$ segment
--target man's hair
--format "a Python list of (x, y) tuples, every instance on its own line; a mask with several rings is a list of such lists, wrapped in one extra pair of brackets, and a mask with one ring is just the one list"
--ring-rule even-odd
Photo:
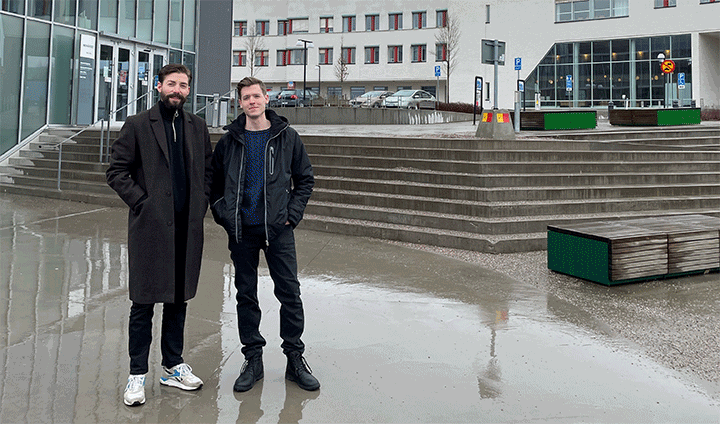
[(162, 67), (158, 74), (158, 79), (161, 84), (167, 75), (175, 73), (180, 73), (184, 74), (188, 76), (188, 82), (192, 82), (192, 73), (189, 68), (184, 65), (180, 64), (169, 64)]
[(237, 88), (238, 96), (241, 97), (241, 92), (242, 88), (249, 87), (253, 85), (259, 85), (263, 93), (267, 95), (267, 90), (264, 82), (257, 78), (253, 77), (245, 77), (237, 84)]

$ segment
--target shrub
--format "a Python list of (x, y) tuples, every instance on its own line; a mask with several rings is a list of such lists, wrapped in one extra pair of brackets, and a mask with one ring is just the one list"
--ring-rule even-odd
[[(437, 105), (436, 110), (453, 112), (466, 113), (473, 114), (473, 105), (468, 103), (450, 103), (438, 102)], [(477, 112), (479, 113), (479, 108)]]

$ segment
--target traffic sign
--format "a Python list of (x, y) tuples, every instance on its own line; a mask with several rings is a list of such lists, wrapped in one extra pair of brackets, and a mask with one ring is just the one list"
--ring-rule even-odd
[(434, 68), (434, 74), (436, 77), (440, 77), (441, 75), (441, 67), (440, 65), (436, 65)]
[(673, 60), (667, 59), (661, 63), (661, 68), (662, 72), (666, 74), (673, 73), (675, 69), (675, 63)]
[(521, 59), (522, 58), (518, 57), (514, 59), (515, 67), (514, 69), (520, 71), (522, 67)]
[(572, 75), (567, 75), (566, 78), (566, 91), (571, 92), (573, 88), (573, 86)]
[(678, 89), (684, 89), (685, 87), (685, 73), (678, 73), (678, 78), (677, 83), (678, 85)]
[(519, 80), (518, 81), (518, 90), (519, 92), (523, 92), (525, 91), (524, 82), (525, 81)]

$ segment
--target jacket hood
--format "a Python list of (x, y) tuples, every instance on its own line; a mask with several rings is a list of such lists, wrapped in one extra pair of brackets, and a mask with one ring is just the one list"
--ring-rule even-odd
[[(279, 115), (274, 111), (266, 108), (265, 113), (266, 118), (270, 121), (271, 125), (270, 129), (271, 133), (271, 136), (274, 136), (289, 125), (289, 121), (283, 116)], [(244, 138), (246, 118), (245, 113), (241, 113), (232, 123), (222, 128), (229, 132), (235, 139), (240, 139)]]

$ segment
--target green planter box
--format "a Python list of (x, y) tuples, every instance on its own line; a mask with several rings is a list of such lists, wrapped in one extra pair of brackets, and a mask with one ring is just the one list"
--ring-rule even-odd
[(564, 130), (587, 129), (593, 129), (597, 127), (597, 111), (593, 110), (545, 110), (539, 111), (534, 110), (530, 111), (522, 111), (520, 115), (521, 117), (520, 126), (521, 130)]
[(639, 109), (613, 109), (609, 111), (609, 121), (611, 125), (638, 126), (665, 126), (686, 125), (701, 124), (701, 110), (698, 108), (685, 108), (657, 109), (641, 108)]

